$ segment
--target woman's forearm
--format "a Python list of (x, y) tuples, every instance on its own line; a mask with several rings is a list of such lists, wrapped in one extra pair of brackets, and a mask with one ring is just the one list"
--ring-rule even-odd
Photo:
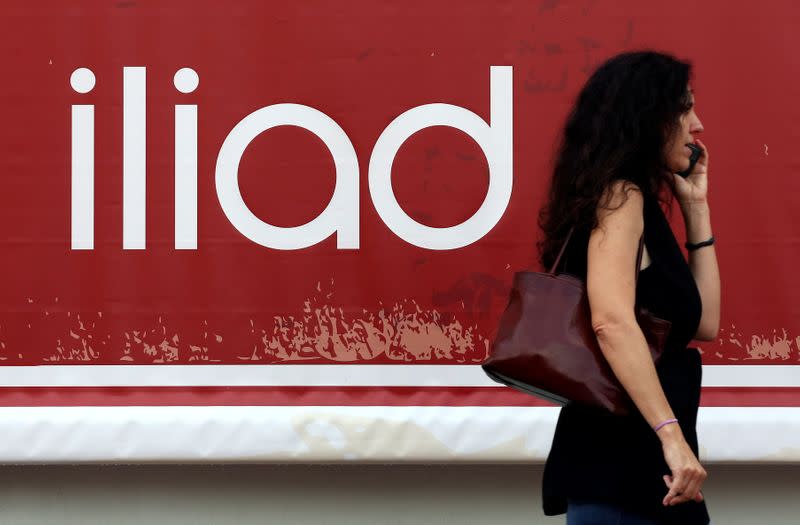
[(600, 348), (616, 376), (647, 422), (653, 427), (664, 421), (674, 418), (674, 414), (666, 398), (657, 375), (655, 367), (644, 336), (641, 329), (634, 319), (624, 321), (602, 324), (595, 328)]
[[(689, 265), (699, 291), (702, 302), (702, 315), (696, 338), (703, 340), (712, 340), (716, 338), (719, 330), (720, 320), (721, 287), (718, 264), (715, 250), (713, 245), (694, 250), (689, 252)], [(706, 240), (712, 236), (712, 230), (710, 216), (710, 210), (707, 202), (681, 206), (686, 226), (687, 240), (691, 243), (696, 243)]]

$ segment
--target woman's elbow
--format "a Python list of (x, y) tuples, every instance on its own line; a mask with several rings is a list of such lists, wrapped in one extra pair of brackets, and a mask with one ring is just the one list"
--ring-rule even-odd
[(602, 315), (592, 316), (592, 328), (598, 341), (602, 347), (614, 346), (603, 344), (612, 342), (623, 336), (624, 337), (630, 334), (632, 330), (638, 326), (636, 323), (635, 318), (629, 319), (628, 316), (612, 314)]
[(696, 340), (709, 342), (717, 339), (719, 334), (719, 325), (720, 324), (716, 323), (712, 325), (710, 323), (707, 325), (700, 325), (694, 338)]

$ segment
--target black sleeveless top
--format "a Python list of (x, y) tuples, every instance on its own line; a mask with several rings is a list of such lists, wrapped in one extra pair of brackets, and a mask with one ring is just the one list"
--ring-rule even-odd
[[(550, 453), (545, 466), (543, 484), (543, 505), (546, 516), (565, 513), (568, 499), (616, 504), (659, 520), (664, 524), (707, 525), (709, 518), (705, 504), (692, 502), (666, 508), (661, 503), (668, 490), (661, 476), (670, 473), (663, 456), (660, 440), (639, 412), (623, 418), (592, 407), (568, 406), (561, 410)], [(644, 196), (644, 241), (652, 263), (640, 273), (636, 291), (638, 304), (647, 308), (655, 315), (672, 322), (664, 353), (657, 367), (659, 379), (672, 409), (692, 450), (698, 455), (696, 420), (700, 394), (701, 362), (698, 350), (686, 348), (698, 329), (702, 307), (699, 293), (687, 262), (656, 197)], [(566, 250), (561, 270), (585, 279), (589, 231), (576, 231)]]

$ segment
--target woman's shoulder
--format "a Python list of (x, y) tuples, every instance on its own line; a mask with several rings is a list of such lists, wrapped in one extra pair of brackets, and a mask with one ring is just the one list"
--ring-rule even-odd
[(639, 207), (644, 203), (645, 197), (645, 193), (637, 183), (626, 179), (618, 179), (611, 182), (605, 187), (598, 205), (599, 208), (610, 208), (614, 209), (626, 204), (631, 200), (631, 204)]
[(597, 210), (597, 225), (599, 229), (605, 231), (609, 229), (626, 233), (641, 235), (643, 228), (643, 213), (645, 201), (644, 194), (639, 186), (628, 180), (616, 180), (607, 187), (598, 203)]
[(637, 192), (640, 194), (644, 194), (639, 184), (629, 179), (614, 179), (605, 187), (605, 191), (616, 194), (617, 193)]

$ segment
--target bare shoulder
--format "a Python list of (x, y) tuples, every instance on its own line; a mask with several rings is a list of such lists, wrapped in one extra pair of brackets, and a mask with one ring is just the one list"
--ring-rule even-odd
[(635, 184), (629, 181), (617, 180), (607, 187), (598, 204), (598, 217), (602, 218), (615, 212), (619, 211), (624, 215), (641, 215), (644, 204), (644, 198), (641, 189)]
[[(617, 181), (609, 186), (598, 204), (597, 215), (597, 226), (590, 235), (587, 258), (587, 263), (590, 271), (599, 265), (604, 273), (610, 267), (633, 268), (638, 244), (644, 230), (644, 219), (643, 215), (644, 199), (642, 192), (635, 184), (624, 181)], [(628, 265), (628, 258), (632, 260)]]
[(644, 197), (640, 188), (635, 184), (628, 181), (619, 180), (612, 183), (603, 194), (597, 206), (597, 224), (599, 229), (604, 230), (610, 226), (627, 230), (631, 229), (641, 234), (644, 227), (644, 219), (643, 215), (644, 205)]

